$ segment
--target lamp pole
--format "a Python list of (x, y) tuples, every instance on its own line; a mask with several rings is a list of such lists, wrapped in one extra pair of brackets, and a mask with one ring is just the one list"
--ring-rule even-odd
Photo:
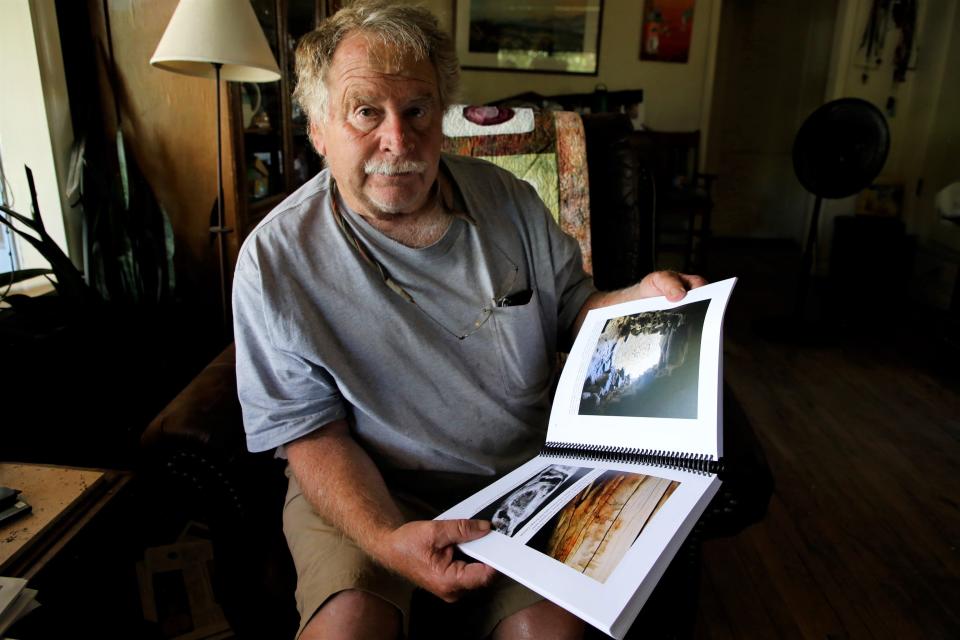
[(221, 120), (221, 63), (213, 62), (215, 73), (216, 111), (217, 151), (217, 211), (216, 224), (210, 227), (210, 232), (217, 235), (222, 317), (222, 328), (225, 338), (229, 338), (230, 332), (229, 320), (230, 316), (227, 297), (226, 259), (226, 234), (233, 230), (224, 225), (223, 202), (224, 196), (222, 174), (222, 143)]

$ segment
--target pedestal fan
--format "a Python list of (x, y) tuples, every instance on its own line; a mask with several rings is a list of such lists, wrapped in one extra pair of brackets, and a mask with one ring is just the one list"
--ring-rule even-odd
[(856, 98), (843, 98), (821, 105), (804, 121), (795, 138), (792, 155), (795, 173), (802, 186), (816, 197), (803, 254), (793, 321), (800, 322), (803, 315), (817, 240), (821, 207), (823, 198), (837, 199), (853, 195), (870, 185), (882, 169), (889, 151), (890, 139), (887, 122), (879, 109), (867, 101)]

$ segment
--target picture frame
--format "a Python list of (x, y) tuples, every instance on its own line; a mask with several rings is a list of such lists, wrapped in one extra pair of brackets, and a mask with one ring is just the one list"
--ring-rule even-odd
[(523, 3), (512, 3), (501, 0), (455, 0), (454, 23), (456, 50), (462, 68), (516, 72), (597, 75), (599, 67), (600, 40), (603, 8), (603, 0), (529, 0)]
[(644, 0), (643, 18), (641, 28), (641, 44), (638, 59), (645, 61), (680, 63), (688, 63), (692, 38), (694, 15), (696, 0)]

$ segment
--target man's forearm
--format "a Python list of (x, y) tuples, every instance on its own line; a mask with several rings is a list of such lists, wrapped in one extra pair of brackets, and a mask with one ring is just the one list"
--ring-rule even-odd
[(287, 445), (288, 461), (306, 499), (320, 515), (349, 537), (374, 558), (378, 556), (378, 542), (404, 523), (404, 518), (387, 490), (381, 474), (368, 455), (351, 437), (346, 422), (341, 419)]
[(455, 544), (483, 537), (490, 529), (489, 522), (475, 520), (405, 521), (372, 460), (350, 435), (348, 425), (343, 420), (330, 423), (317, 431), (287, 445), (288, 461), (305, 497), (318, 514), (350, 538), (374, 560), (447, 601), (455, 601), (463, 591), (487, 585), (493, 578), (496, 572), (484, 564), (456, 559), (453, 551)]
[(578, 333), (587, 314), (590, 310), (636, 299), (636, 295), (631, 296), (629, 293), (640, 285), (636, 284), (632, 286), (615, 291), (605, 292), (598, 291), (590, 295), (581, 307), (576, 318), (574, 326), (574, 336)]

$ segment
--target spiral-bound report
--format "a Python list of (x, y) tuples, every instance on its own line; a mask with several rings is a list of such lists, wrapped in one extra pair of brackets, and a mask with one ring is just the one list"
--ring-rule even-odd
[(493, 531), (485, 537), (459, 546), (465, 553), (516, 580), (613, 637), (623, 638), (663, 573), (720, 486), (718, 475), (723, 469), (721, 405), (723, 315), (735, 282), (734, 278), (691, 290), (679, 303), (661, 298), (638, 300), (591, 311), (583, 323), (559, 381), (541, 454), (438, 517), (443, 518), (477, 518), (491, 521)]

